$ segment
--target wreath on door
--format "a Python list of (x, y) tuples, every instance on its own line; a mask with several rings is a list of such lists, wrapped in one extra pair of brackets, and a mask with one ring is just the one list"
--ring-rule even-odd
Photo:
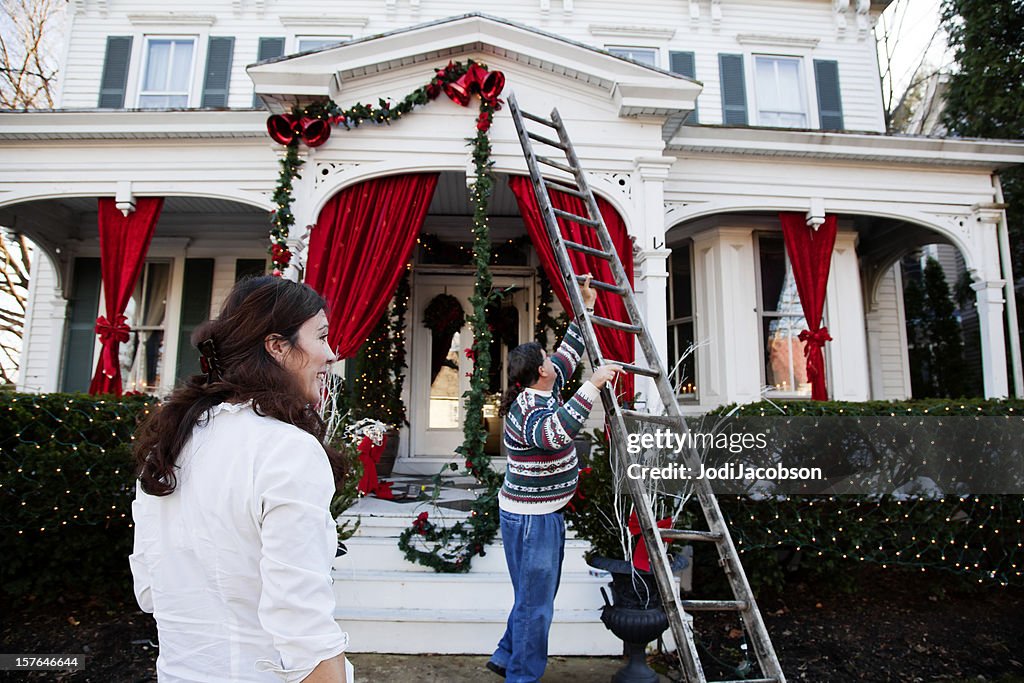
[(431, 331), (431, 384), (443, 367), (453, 367), (453, 363), (447, 359), (453, 337), (465, 324), (465, 313), (461, 303), (456, 297), (446, 293), (442, 293), (434, 297), (427, 306), (424, 312), (423, 324)]

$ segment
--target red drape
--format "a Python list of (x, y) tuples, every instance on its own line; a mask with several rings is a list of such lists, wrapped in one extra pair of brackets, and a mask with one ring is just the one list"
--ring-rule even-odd
[(780, 213), (785, 243), (808, 329), (801, 332), (798, 338), (805, 343), (804, 349), (806, 360), (807, 376), (812, 386), (812, 400), (828, 401), (823, 351), (824, 343), (832, 340), (827, 328), (821, 325), (831, 258), (837, 230), (836, 215), (826, 215), (824, 223), (816, 231), (807, 225), (805, 215), (798, 213)]
[[(556, 295), (565, 310), (572, 314), (563, 275), (559, 269), (543, 223), (531, 180), (525, 176), (510, 176), (509, 185), (515, 195), (528, 233)], [(610, 203), (598, 197), (598, 206), (630, 283), (633, 284), (633, 261), (632, 244), (623, 219)], [(633, 363), (635, 356), (634, 336), (628, 333), (604, 327), (594, 326), (604, 356), (610, 359)], [(591, 273), (595, 279), (606, 282), (614, 282), (608, 262), (598, 258), (569, 250), (569, 257), (576, 274)], [(628, 313), (621, 298), (608, 292), (599, 292), (595, 309), (597, 315), (629, 323)], [(600, 248), (596, 232), (588, 227), (558, 218), (563, 238), (588, 246)], [(582, 200), (553, 189), (549, 194), (554, 208), (586, 217), (588, 213)], [(632, 400), (634, 389), (634, 377), (625, 373), (618, 382), (617, 391), (620, 399)]]
[(366, 339), (381, 316), (397, 285), (428, 210), (440, 174), (432, 173), (392, 176), (372, 179), (343, 190), (329, 200), (321, 212), (310, 237), (305, 280), (328, 301), (330, 322), (329, 342), (341, 358), (351, 358)]
[(125, 217), (117, 207), (114, 198), (99, 198), (98, 203), (98, 220), (101, 261), (101, 275), (104, 291), (105, 315), (97, 318), (95, 329), (101, 340), (100, 358), (89, 388), (89, 394), (112, 393), (119, 396), (123, 393), (119, 359), (119, 346), (130, 339), (130, 330), (124, 312), (143, 267), (155, 227), (163, 205), (163, 198), (140, 198), (136, 200), (136, 210)]

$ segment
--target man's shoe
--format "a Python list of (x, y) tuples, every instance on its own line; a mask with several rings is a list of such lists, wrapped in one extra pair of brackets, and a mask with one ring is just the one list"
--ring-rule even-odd
[(503, 678), (507, 677), (506, 676), (506, 668), (501, 667), (496, 664), (492, 661), (487, 661), (486, 668), (496, 674)]

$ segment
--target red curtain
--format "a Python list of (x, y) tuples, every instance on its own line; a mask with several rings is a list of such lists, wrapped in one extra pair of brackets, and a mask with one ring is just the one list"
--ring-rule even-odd
[[(554, 291), (565, 310), (571, 314), (571, 307), (562, 274), (559, 269), (543, 223), (531, 179), (525, 176), (510, 176), (509, 185), (516, 197), (526, 228)], [(598, 196), (598, 206), (630, 283), (633, 284), (633, 259), (632, 244), (624, 221), (612, 205)], [(633, 363), (635, 355), (634, 336), (626, 332), (594, 325), (599, 344), (606, 358)], [(608, 262), (598, 258), (570, 250), (569, 257), (576, 274), (591, 273), (597, 281), (614, 282)], [(629, 317), (621, 297), (608, 292), (599, 291), (595, 311), (597, 315), (629, 323)], [(596, 232), (589, 227), (558, 218), (563, 238), (588, 246), (600, 248)], [(552, 189), (549, 194), (554, 208), (586, 217), (587, 213), (583, 200)], [(618, 382), (617, 391), (621, 400), (632, 400), (634, 392), (634, 376), (625, 373)]]
[(396, 287), (421, 227), (432, 198), (439, 173), (392, 176), (372, 179), (343, 190), (329, 200), (321, 212), (310, 237), (305, 280), (328, 301), (330, 322), (329, 342), (342, 359), (352, 357), (370, 333), (382, 314)]
[(821, 325), (831, 258), (837, 231), (836, 215), (827, 215), (824, 223), (816, 230), (807, 225), (805, 215), (798, 213), (780, 213), (784, 239), (808, 329), (801, 332), (799, 338), (804, 344), (808, 380), (812, 386), (812, 400), (828, 401), (823, 351), (824, 343), (832, 340), (827, 328)]
[(163, 198), (140, 198), (136, 200), (136, 210), (125, 217), (117, 207), (114, 198), (99, 198), (98, 203), (98, 220), (101, 261), (101, 277), (104, 290), (105, 315), (97, 318), (95, 329), (101, 340), (100, 358), (89, 388), (89, 394), (122, 394), (122, 382), (119, 359), (119, 346), (130, 339), (130, 330), (124, 312), (142, 270), (155, 227), (163, 205)]

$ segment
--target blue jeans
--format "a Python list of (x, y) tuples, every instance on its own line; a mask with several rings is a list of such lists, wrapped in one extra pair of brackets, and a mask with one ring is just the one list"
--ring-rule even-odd
[(511, 683), (535, 683), (540, 680), (546, 667), (549, 632), (553, 617), (555, 596), (558, 589), (564, 555), (565, 523), (561, 512), (538, 515), (523, 515), (500, 510), (500, 523), (505, 555), (515, 595), (514, 605), (508, 618), (506, 630), (491, 658), (493, 663), (506, 669), (506, 682)]

